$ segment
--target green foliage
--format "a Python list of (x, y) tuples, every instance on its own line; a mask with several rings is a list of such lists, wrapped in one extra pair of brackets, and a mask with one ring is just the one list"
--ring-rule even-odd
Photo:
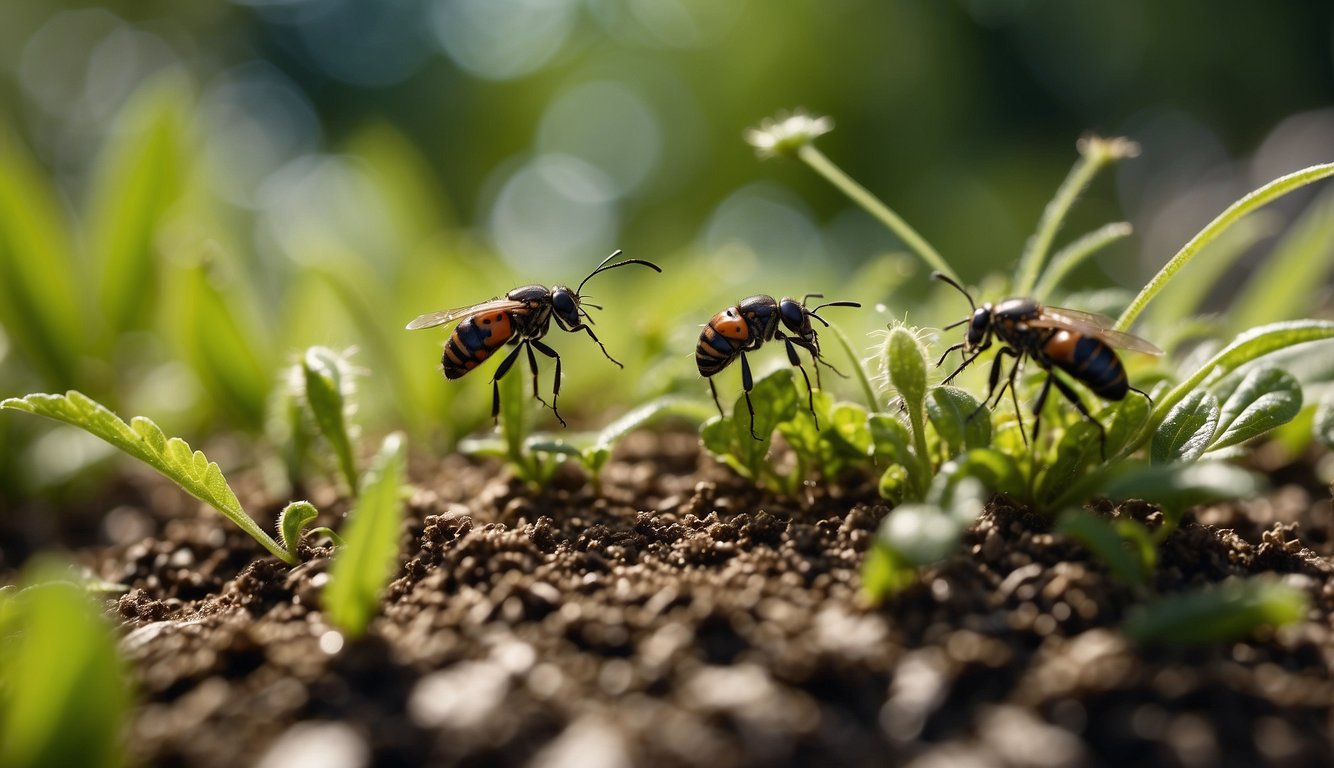
[(358, 491), (358, 476), (353, 447), (353, 440), (348, 418), (354, 411), (355, 384), (354, 373), (345, 353), (341, 354), (325, 347), (310, 347), (300, 361), (304, 400), (317, 427), (334, 454), (338, 466), (351, 493), (355, 496)]
[(1136, 642), (1147, 645), (1184, 646), (1223, 643), (1244, 639), (1263, 627), (1280, 627), (1301, 621), (1306, 615), (1309, 601), (1305, 592), (1271, 578), (1256, 577), (1251, 579), (1230, 581), (1198, 590), (1164, 597), (1144, 606), (1126, 621), (1123, 631)]
[(114, 767), (124, 764), (123, 739), (132, 703), (128, 676), (117, 652), (115, 635), (86, 593), (76, 585), (59, 579), (57, 568), (47, 566), (29, 569), (29, 588), (0, 594), (0, 764), (14, 768), (62, 768), (66, 766)]
[(398, 540), (403, 516), (403, 488), (406, 477), (406, 440), (400, 432), (387, 436), (366, 475), (346, 528), (345, 544), (339, 548), (330, 569), (330, 580), (323, 597), (325, 612), (330, 622), (351, 638), (360, 636), (378, 609), (380, 593), (393, 575), (397, 565)]
[(188, 444), (179, 438), (166, 438), (161, 429), (147, 417), (134, 417), (128, 425), (105, 407), (77, 391), (71, 391), (64, 395), (34, 394), (21, 398), (11, 398), (0, 402), (0, 408), (29, 412), (69, 424), (84, 430), (147, 464), (196, 498), (208, 504), (241, 528), (276, 557), (291, 565), (298, 563), (295, 553), (279, 545), (247, 515), (216, 464), (211, 462), (199, 451), (192, 451)]
[(780, 489), (786, 485), (775, 468), (766, 460), (774, 432), (781, 423), (792, 420), (798, 411), (798, 394), (794, 384), (794, 376), (791, 368), (782, 368), (754, 382), (751, 398), (755, 412), (754, 427), (758, 440), (751, 436), (750, 418), (744, 394), (736, 400), (729, 416), (711, 418), (701, 426), (701, 439), (706, 449), (744, 477), (760, 482), (770, 482)]
[(1075, 508), (1065, 511), (1059, 516), (1056, 530), (1078, 542), (1100, 559), (1120, 581), (1141, 591), (1148, 590), (1150, 576), (1156, 561), (1155, 543), (1142, 525), (1132, 520), (1113, 521), (1084, 509)]
[(1180, 461), (1192, 461), (1199, 458), (1205, 451), (1217, 427), (1220, 409), (1217, 398), (1207, 390), (1199, 389), (1190, 392), (1172, 408), (1154, 433), (1151, 453), (1154, 463), (1166, 463)]
[(940, 561), (956, 550), (962, 534), (982, 512), (987, 496), (985, 487), (974, 478), (965, 477), (956, 479), (953, 469), (942, 470), (925, 502), (899, 504), (882, 522), (862, 573), (863, 591), (874, 601), (882, 600), (912, 582), (906, 575), (908, 570)]

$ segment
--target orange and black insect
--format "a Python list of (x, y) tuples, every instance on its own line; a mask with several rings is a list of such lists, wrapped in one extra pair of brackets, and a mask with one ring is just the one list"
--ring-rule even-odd
[[(750, 415), (750, 433), (756, 439), (760, 439), (754, 429), (755, 412), (750, 397), (754, 379), (745, 353), (758, 349), (766, 341), (781, 339), (785, 344), (789, 360), (802, 374), (808, 388), (808, 406), (814, 416), (813, 395), (810, 381), (796, 351), (798, 347), (807, 350), (816, 364), (817, 387), (820, 381), (819, 364), (835, 369), (821, 358), (818, 337), (809, 319), (814, 318), (827, 327), (828, 323), (815, 312), (826, 307), (861, 307), (857, 302), (843, 301), (826, 303), (808, 309), (805, 302), (812, 298), (821, 298), (822, 294), (807, 294), (799, 304), (795, 299), (786, 297), (779, 301), (768, 295), (751, 296), (718, 313), (703, 327), (697, 344), (695, 356), (699, 373), (708, 379), (715, 404), (723, 412), (712, 376), (725, 368), (739, 357), (741, 361), (743, 390)], [(780, 324), (788, 329), (791, 335), (780, 330)]]
[[(623, 266), (639, 264), (661, 273), (661, 268), (647, 260), (633, 259), (608, 264), (623, 252), (618, 249), (601, 262), (574, 290), (558, 285), (549, 289), (540, 285), (528, 285), (511, 290), (504, 297), (468, 306), (421, 315), (406, 326), (408, 330), (424, 329), (459, 321), (445, 344), (442, 356), (443, 373), (450, 380), (461, 378), (506, 345), (515, 347), (500, 364), (492, 378), (493, 390), (492, 417), (498, 417), (500, 404), (498, 383), (507, 373), (525, 349), (533, 380), (533, 396), (551, 409), (561, 424), (566, 425), (557, 408), (562, 368), (560, 354), (540, 340), (547, 334), (553, 318), (560, 328), (568, 332), (584, 331), (598, 344), (607, 358), (620, 367), (621, 363), (611, 356), (589, 326), (593, 321), (583, 306), (602, 308), (582, 299), (581, 292), (589, 279), (600, 273)], [(537, 364), (533, 349), (556, 361), (552, 403), (548, 405), (539, 395)]]
[[(937, 272), (932, 277), (948, 283), (964, 294), (973, 310), (969, 316), (948, 326), (944, 330), (967, 324), (966, 340), (949, 347), (937, 363), (938, 368), (950, 353), (960, 349), (964, 361), (941, 383), (946, 385), (992, 345), (993, 335), (1000, 340), (1001, 346), (992, 364), (987, 397), (983, 403), (998, 404), (1006, 389), (1010, 391), (1023, 434), (1023, 425), (1014, 388), (1016, 376), (1025, 357), (1029, 357), (1048, 373), (1033, 406), (1035, 439), (1039, 429), (1042, 409), (1053, 386), (1100, 430), (1100, 439), (1105, 452), (1106, 431), (1091, 414), (1072, 387), (1053, 373), (1056, 368), (1082, 383), (1102, 399), (1120, 402), (1131, 390), (1151, 400), (1147, 393), (1130, 386), (1123, 366), (1113, 347), (1160, 356), (1163, 352), (1148, 341), (1133, 335), (1112, 330), (1110, 318), (1075, 310), (1045, 306), (1030, 298), (1012, 298), (995, 305), (988, 303), (978, 307), (967, 290), (949, 277)], [(1006, 381), (998, 387), (1005, 356), (1016, 358)]]

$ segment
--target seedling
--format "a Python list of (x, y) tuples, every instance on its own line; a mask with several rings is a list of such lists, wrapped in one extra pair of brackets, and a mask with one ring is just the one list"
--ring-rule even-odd
[[(351, 418), (355, 411), (356, 371), (349, 362), (350, 350), (340, 353), (324, 347), (316, 346), (305, 351), (290, 378), (299, 386), (292, 394), (304, 407), (298, 410), (299, 418), (308, 416), (322, 435), (332, 454), (348, 488), (354, 497), (358, 491), (358, 475), (353, 446), (355, 441)], [(305, 431), (303, 424), (292, 424), (293, 440), (299, 440)]]

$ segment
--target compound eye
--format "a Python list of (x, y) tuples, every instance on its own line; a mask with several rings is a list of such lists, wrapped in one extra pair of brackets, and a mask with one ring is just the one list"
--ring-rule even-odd
[(784, 299), (780, 304), (780, 315), (785, 325), (794, 331), (799, 331), (806, 323), (805, 309), (795, 301), (788, 299)]
[(970, 344), (975, 345), (981, 343), (985, 335), (990, 323), (990, 313), (984, 309), (978, 309), (973, 316), (969, 326), (968, 340)]
[(567, 316), (574, 315), (576, 311), (576, 303), (570, 292), (562, 290), (554, 292), (552, 298), (554, 309), (563, 316)]

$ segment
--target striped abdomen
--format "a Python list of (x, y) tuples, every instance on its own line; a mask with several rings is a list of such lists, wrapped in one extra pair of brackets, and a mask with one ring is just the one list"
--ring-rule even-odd
[(706, 377), (712, 376), (729, 365), (746, 346), (751, 337), (749, 325), (734, 305), (716, 314), (701, 331), (696, 350), (696, 360), (699, 373)]
[(509, 311), (497, 310), (466, 318), (457, 325), (444, 346), (442, 364), (446, 377), (452, 380), (463, 376), (490, 357), (493, 352), (510, 340), (514, 332), (514, 322)]
[(1127, 378), (1121, 362), (1112, 347), (1096, 337), (1061, 330), (1051, 335), (1043, 344), (1043, 352), (1052, 363), (1080, 381), (1101, 398), (1116, 401), (1125, 398), (1129, 388)]

